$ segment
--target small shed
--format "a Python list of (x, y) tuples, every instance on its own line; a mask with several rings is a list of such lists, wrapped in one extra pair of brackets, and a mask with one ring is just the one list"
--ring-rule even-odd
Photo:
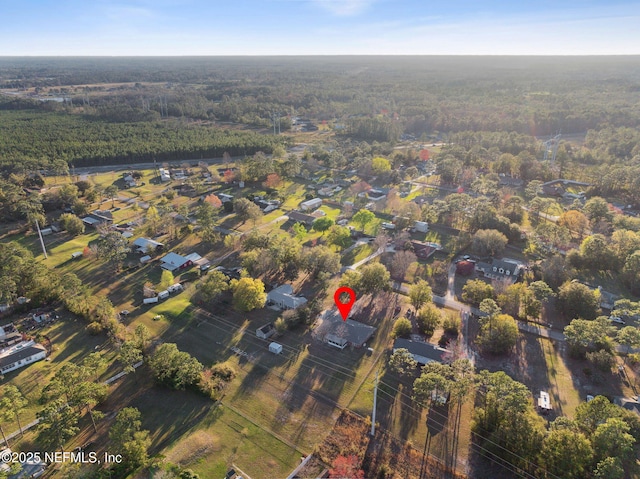
[(267, 339), (272, 336), (276, 333), (276, 330), (273, 323), (269, 323), (261, 327), (256, 330), (256, 336), (259, 338), (263, 339)]
[(281, 354), (283, 349), (283, 347), (281, 344), (274, 342), (273, 342), (269, 344), (269, 351), (272, 353), (277, 354)]

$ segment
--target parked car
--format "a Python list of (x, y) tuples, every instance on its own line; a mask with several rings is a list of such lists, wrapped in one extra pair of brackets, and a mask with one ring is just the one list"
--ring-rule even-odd
[(624, 322), (626, 321), (621, 318), (616, 316), (610, 316), (610, 321), (611, 321), (618, 324), (627, 324)]

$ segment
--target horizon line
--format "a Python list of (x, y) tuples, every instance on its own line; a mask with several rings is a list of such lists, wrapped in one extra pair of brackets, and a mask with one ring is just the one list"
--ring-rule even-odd
[(104, 55), (106, 54), (86, 55), (63, 54), (57, 55), (0, 55), (0, 59), (5, 58), (188, 58), (199, 58), (222, 57), (230, 58), (235, 57), (252, 57), (256, 58), (281, 57), (640, 57), (640, 52), (636, 53), (572, 53), (568, 54), (556, 53), (537, 53), (515, 54), (492, 54), (454, 53), (440, 54), (436, 53), (422, 54), (386, 54), (364, 53), (348, 53), (344, 54), (334, 53), (320, 54), (316, 53), (302, 54), (197, 54), (163, 55), (148, 54), (144, 55)]

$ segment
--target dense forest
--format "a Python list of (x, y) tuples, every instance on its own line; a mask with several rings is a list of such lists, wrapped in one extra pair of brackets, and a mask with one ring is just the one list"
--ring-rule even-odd
[(25, 167), (25, 159), (45, 166), (49, 161), (64, 160), (75, 166), (86, 166), (104, 164), (119, 164), (137, 161), (157, 161), (220, 157), (225, 151), (234, 156), (249, 155), (259, 151), (271, 152), (275, 146), (283, 144), (283, 138), (259, 134), (254, 132), (223, 130), (210, 126), (189, 124), (179, 121), (158, 121), (116, 122), (60, 112), (44, 112), (33, 109), (5, 110), (0, 113), (0, 151), (1, 163)]
[[(169, 117), (237, 122), (269, 127), (272, 112), (309, 117), (320, 121), (340, 121), (347, 133), (363, 139), (385, 141), (396, 139), (401, 132), (416, 135), (474, 130), (510, 131), (537, 136), (583, 133), (590, 129), (640, 126), (640, 58), (632, 57), (374, 57), (158, 58), (132, 59), (125, 58), (0, 59), (0, 88), (32, 89), (66, 99), (64, 103), (47, 102), (46, 109), (59, 109), (117, 121)], [(365, 131), (362, 119), (376, 117), (380, 120)]]

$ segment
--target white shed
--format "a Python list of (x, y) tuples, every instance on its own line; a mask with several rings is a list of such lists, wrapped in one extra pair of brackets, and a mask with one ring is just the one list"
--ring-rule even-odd
[(277, 354), (281, 354), (283, 349), (282, 345), (278, 343), (274, 342), (273, 342), (269, 344), (269, 351), (272, 353)]

